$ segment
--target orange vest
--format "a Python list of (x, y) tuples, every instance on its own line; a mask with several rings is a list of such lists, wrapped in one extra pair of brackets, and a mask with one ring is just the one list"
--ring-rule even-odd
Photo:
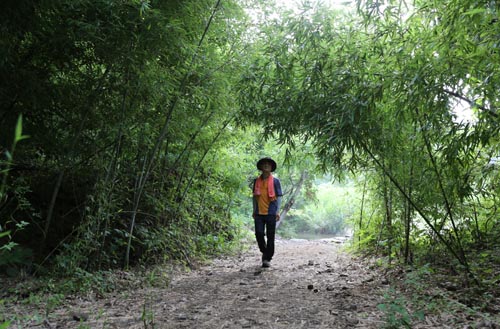
[(255, 186), (254, 194), (257, 199), (258, 209), (258, 215), (268, 215), (269, 206), (271, 202), (277, 199), (275, 195), (274, 188), (274, 181), (271, 175), (268, 178), (264, 180), (260, 177), (258, 177)]

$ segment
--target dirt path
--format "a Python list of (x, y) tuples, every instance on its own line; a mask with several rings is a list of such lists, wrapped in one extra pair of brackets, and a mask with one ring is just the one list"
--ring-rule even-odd
[(383, 322), (383, 313), (376, 308), (386, 287), (373, 271), (339, 250), (341, 245), (332, 241), (278, 240), (276, 247), (276, 253), (271, 268), (265, 269), (260, 268), (260, 255), (256, 247), (238, 256), (219, 259), (197, 270), (175, 277), (168, 288), (147, 288), (94, 300), (76, 300), (57, 310), (52, 314), (51, 321), (45, 323), (45, 327), (60, 328), (289, 328), (379, 328)]
[(218, 261), (211, 266), (194, 275), (181, 278), (172, 283), (170, 297), (181, 302), (168, 304), (165, 310), (167, 322), (173, 328), (342, 328), (374, 328), (379, 321), (376, 310), (378, 289), (368, 282), (373, 282), (369, 271), (351, 260), (347, 255), (338, 252), (339, 246), (331, 242), (309, 241), (280, 241), (277, 246), (278, 252), (270, 269), (260, 269), (260, 254), (253, 252), (236, 260), (228, 259)]

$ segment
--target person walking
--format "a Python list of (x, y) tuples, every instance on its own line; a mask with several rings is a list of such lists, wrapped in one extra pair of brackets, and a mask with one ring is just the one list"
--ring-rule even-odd
[(255, 225), (255, 234), (258, 246), (262, 254), (262, 267), (269, 267), (274, 254), (275, 246), (275, 236), (276, 224), (280, 219), (280, 215), (279, 211), (283, 194), (282, 191), (280, 180), (272, 175), (277, 166), (275, 161), (271, 157), (260, 158), (256, 165), (257, 169), (261, 171), (261, 175), (253, 180), (253, 217)]

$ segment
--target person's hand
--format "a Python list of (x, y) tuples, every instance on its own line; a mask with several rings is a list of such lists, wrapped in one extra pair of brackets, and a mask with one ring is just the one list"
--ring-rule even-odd
[(276, 215), (276, 220), (278, 223), (280, 219), (280, 215), (278, 212)]
[(254, 212), (252, 215), (253, 219), (257, 218), (256, 217), (256, 214)]

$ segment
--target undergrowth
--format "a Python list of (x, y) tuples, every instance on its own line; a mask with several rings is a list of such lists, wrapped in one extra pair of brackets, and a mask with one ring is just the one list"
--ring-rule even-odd
[[(132, 293), (137, 289), (152, 288), (167, 288), (172, 277), (177, 273), (190, 270), (210, 261), (210, 257), (205, 255), (204, 257), (192, 257), (189, 262), (181, 260), (171, 260), (165, 263), (156, 265), (146, 264), (141, 265), (127, 271), (115, 270), (88, 272), (81, 269), (76, 269), (72, 276), (58, 277), (54, 275), (36, 278), (28, 277), (23, 280), (5, 277), (1, 279), (5, 283), (2, 288), (0, 298), (0, 328), (6, 328), (12, 325), (21, 325), (27, 321), (32, 321), (41, 324), (48, 319), (53, 311), (64, 304), (66, 299), (71, 296), (104, 296), (113, 292)], [(220, 248), (218, 253), (214, 252), (213, 255), (228, 254), (240, 252), (247, 245), (244, 243), (238, 246), (232, 243), (231, 248)], [(153, 315), (149, 312), (149, 308), (145, 304), (143, 319), (146, 327), (151, 327), (155, 324)]]
[(407, 266), (388, 264), (387, 259), (379, 258), (376, 264), (387, 276), (391, 286), (384, 295), (384, 302), (378, 305), (379, 310), (385, 312), (386, 320), (384, 328), (411, 328), (419, 323), (432, 323), (432, 319), (439, 318), (439, 323), (445, 322), (451, 325), (461, 326), (465, 323), (471, 323), (475, 325), (491, 325), (495, 328), (495, 323), (500, 323), (499, 308), (498, 309), (500, 295), (497, 286), (485, 285), (485, 281), (479, 286), (472, 284), (470, 279), (464, 278), (464, 275), (452, 274), (449, 268), (435, 265), (427, 264), (416, 266)]

